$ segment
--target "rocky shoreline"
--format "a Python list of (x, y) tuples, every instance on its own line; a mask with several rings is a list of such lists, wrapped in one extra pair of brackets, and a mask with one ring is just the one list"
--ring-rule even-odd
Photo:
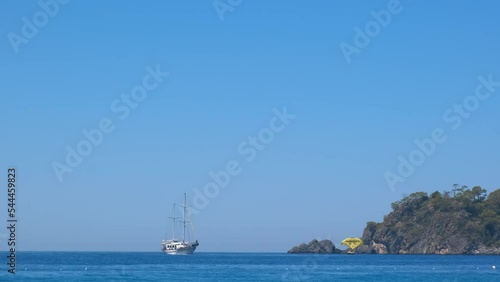
[[(368, 245), (362, 245), (356, 249), (355, 253), (360, 254), (416, 254), (423, 255), (427, 254), (432, 255), (436, 254), (447, 255), (500, 255), (500, 247), (492, 247), (480, 246), (476, 249), (473, 249), (469, 251), (458, 251), (448, 248), (441, 248), (441, 249), (429, 252), (428, 250), (421, 252), (410, 251), (402, 249), (395, 252), (389, 252), (385, 244), (372, 242)], [(307, 244), (303, 243), (293, 247), (286, 253), (291, 254), (347, 254), (346, 250), (337, 249), (331, 240), (325, 240), (319, 241), (314, 239)]]
[(319, 241), (315, 239), (308, 243), (309, 244), (302, 243), (299, 245), (295, 246), (286, 253), (293, 254), (339, 254), (343, 252), (342, 250), (336, 248), (332, 241), (328, 240), (325, 240)]

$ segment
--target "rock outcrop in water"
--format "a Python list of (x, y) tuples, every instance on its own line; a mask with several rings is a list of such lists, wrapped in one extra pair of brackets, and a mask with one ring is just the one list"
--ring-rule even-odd
[(368, 222), (363, 234), (362, 239), (366, 245), (359, 247), (356, 253), (391, 254), (500, 254), (500, 190), (496, 190), (487, 196), (486, 191), (477, 185), (470, 190), (463, 186), (455, 185), (453, 192), (435, 192), (430, 195), (423, 192), (414, 193), (397, 202), (392, 204), (393, 211), (384, 217), (384, 221), (380, 223)]
[(315, 239), (308, 244), (303, 243), (299, 245), (294, 247), (288, 251), (288, 253), (295, 254), (327, 254), (340, 253), (341, 251), (335, 248), (335, 245), (329, 240), (325, 240), (319, 241)]

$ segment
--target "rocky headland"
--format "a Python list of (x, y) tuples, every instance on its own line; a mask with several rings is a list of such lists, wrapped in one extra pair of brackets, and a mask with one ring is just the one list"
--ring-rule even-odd
[[(385, 216), (381, 223), (368, 222), (361, 238), (365, 244), (356, 249), (356, 253), (377, 254), (500, 254), (500, 189), (492, 192), (488, 195), (479, 185), (469, 189), (465, 186), (454, 185), (453, 190), (448, 192), (435, 192), (429, 195), (423, 192), (417, 192), (405, 197), (400, 201), (392, 203), (392, 212)], [(319, 241), (314, 240), (307, 244), (302, 244), (291, 249), (288, 253), (342, 253), (342, 251), (335, 248), (334, 244), (328, 240)]]
[(471, 189), (456, 186), (452, 192), (435, 192), (430, 195), (423, 192), (414, 193), (392, 204), (393, 211), (384, 217), (382, 223), (368, 222), (361, 238), (366, 245), (359, 247), (356, 253), (393, 254), (500, 254), (500, 189), (487, 195), (485, 190), (478, 186)]

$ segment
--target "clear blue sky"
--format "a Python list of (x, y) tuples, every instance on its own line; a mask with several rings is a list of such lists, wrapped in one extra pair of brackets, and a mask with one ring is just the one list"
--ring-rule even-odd
[[(490, 191), (499, 188), (500, 89), (483, 102), (456, 131), (442, 118), (447, 109), (474, 93), (480, 75), (500, 81), (500, 38), (498, 34), (500, 4), (496, 1), (466, 2), (401, 1), (402, 12), (392, 15), (391, 22), (347, 63), (339, 45), (343, 42), (353, 45), (356, 25), (363, 29), (373, 18), (369, 11), (386, 9), (388, 1), (251, 1), (237, 6), (220, 20), (211, 1), (112, 1), (75, 1), (59, 6), (59, 12), (14, 52), (8, 33), (22, 34), (23, 16), (31, 21), (40, 8), (36, 1), (8, 1), (0, 11), (0, 74), (1, 112), (0, 167), (18, 166), (18, 237), (20, 250), (66, 250), (159, 251), (173, 203), (181, 201), (184, 190), (192, 197), (193, 190), (210, 182), (209, 172), (222, 170), (230, 160), (238, 160), (243, 170), (194, 218), (201, 251), (286, 251), (295, 244), (317, 238), (329, 238), (337, 245), (346, 236), (360, 236), (367, 221), (380, 221), (390, 210), (390, 204), (406, 193), (450, 189), (452, 184), (479, 185)], [(413, 140), (428, 138), (434, 128), (442, 128), (448, 137), (404, 183), (398, 183), (394, 191), (389, 188), (383, 173), (397, 170), (400, 155), (407, 157), (416, 147)], [(67, 145), (73, 147), (84, 138), (81, 131), (96, 128), (103, 118), (109, 118), (116, 128), (59, 183), (52, 166), (53, 161), (64, 163)], [(113, 101), (143, 82), (147, 66), (158, 66), (171, 74), (122, 120), (109, 108)], [(238, 151), (238, 145), (268, 126), (275, 108), (286, 108), (297, 117), (248, 163)], [(6, 191), (0, 193), (1, 220), (6, 220)], [(6, 172), (0, 173), (0, 182), (6, 184)]]

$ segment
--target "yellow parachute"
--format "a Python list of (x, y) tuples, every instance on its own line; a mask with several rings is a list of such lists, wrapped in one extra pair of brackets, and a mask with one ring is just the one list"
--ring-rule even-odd
[(356, 249), (358, 247), (363, 244), (363, 241), (361, 239), (357, 238), (346, 238), (340, 243), (347, 246), (352, 250)]

